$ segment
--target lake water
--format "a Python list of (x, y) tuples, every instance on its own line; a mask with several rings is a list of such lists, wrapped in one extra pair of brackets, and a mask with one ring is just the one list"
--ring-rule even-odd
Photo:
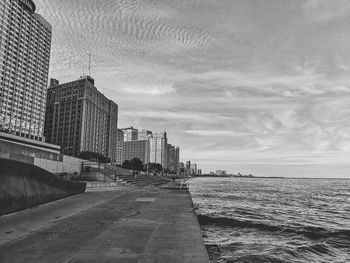
[(324, 263), (350, 262), (350, 180), (332, 179), (272, 179), (250, 178), (196, 178), (190, 180), (190, 189), (208, 252), (211, 262), (243, 262), (247, 263), (262, 262), (273, 262)]

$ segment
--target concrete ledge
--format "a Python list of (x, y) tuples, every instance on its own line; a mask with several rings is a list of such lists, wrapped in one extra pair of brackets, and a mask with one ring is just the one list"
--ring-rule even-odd
[(6, 214), (18, 211), (66, 197), (85, 192), (86, 187), (86, 183), (68, 181), (56, 176), (45, 170), (34, 165), (12, 160), (4, 159), (0, 159), (0, 216)]

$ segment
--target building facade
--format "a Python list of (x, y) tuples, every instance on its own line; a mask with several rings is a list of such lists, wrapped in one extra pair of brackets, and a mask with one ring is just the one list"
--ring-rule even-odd
[(186, 161), (186, 167), (185, 165), (186, 174), (189, 175), (191, 174), (191, 161), (189, 160), (190, 161)]
[(121, 165), (123, 162), (123, 150), (124, 134), (122, 130), (121, 129), (117, 129), (116, 144), (116, 165)]
[(0, 3), (0, 130), (27, 138), (43, 141), (44, 131), (43, 133), (44, 124), (46, 96), (51, 44), (52, 27), (44, 18), (35, 12), (36, 7), (32, 0), (1, 0)]
[(191, 163), (190, 168), (190, 174), (193, 175), (197, 175), (197, 164), (195, 163)]
[(74, 156), (78, 156), (80, 152), (88, 151), (101, 154), (111, 159), (111, 163), (115, 165), (116, 159), (117, 125), (118, 119), (118, 105), (101, 94), (94, 85), (94, 80), (90, 77), (86, 76), (77, 80), (63, 84), (59, 84), (58, 80), (51, 80), (50, 86), (47, 93), (47, 99), (45, 123), (45, 135), (48, 142), (61, 146), (63, 154)]
[(180, 149), (179, 147), (175, 147), (175, 170), (176, 174), (180, 174)]
[(152, 131), (146, 130), (140, 130), (142, 131), (138, 131), (138, 140), (150, 140), (148, 139), (152, 137)]
[(161, 164), (164, 169), (166, 169), (168, 165), (167, 152), (168, 152), (167, 147), (167, 134), (164, 130), (164, 132), (155, 133), (152, 135), (154, 136), (149, 139), (150, 145), (150, 162), (152, 163), (156, 163)]
[(125, 128), (121, 129), (124, 133), (124, 141), (129, 141), (138, 140), (138, 129), (132, 128), (134, 127), (128, 127), (130, 128)]
[(134, 140), (130, 141), (124, 141), (123, 144), (123, 162), (127, 160), (131, 160), (135, 158), (137, 158), (141, 160), (144, 165), (148, 163), (149, 161), (149, 141), (147, 140)]
[(172, 173), (176, 173), (177, 172), (176, 169), (177, 168), (176, 161), (176, 149), (174, 145), (168, 144), (167, 147), (167, 162), (168, 160), (167, 166), (168, 170)]

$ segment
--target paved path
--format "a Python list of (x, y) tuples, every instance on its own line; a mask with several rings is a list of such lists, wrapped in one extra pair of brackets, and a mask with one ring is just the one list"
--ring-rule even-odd
[(196, 217), (193, 211), (191, 196), (184, 190), (132, 187), (115, 187), (111, 189), (95, 189), (86, 193), (47, 204), (31, 209), (5, 216), (0, 217), (0, 262), (24, 262), (28, 263), (33, 262), (92, 262), (105, 263), (109, 262), (170, 263), (175, 262), (201, 263), (209, 262)]

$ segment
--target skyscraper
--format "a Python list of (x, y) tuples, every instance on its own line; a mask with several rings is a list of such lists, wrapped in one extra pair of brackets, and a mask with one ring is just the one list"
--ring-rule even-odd
[(116, 146), (116, 163), (117, 165), (121, 165), (123, 162), (123, 150), (124, 134), (122, 130), (121, 129), (117, 129), (117, 134), (116, 141), (117, 139)]
[(124, 133), (124, 141), (130, 141), (137, 140), (138, 138), (138, 129), (132, 128), (134, 127), (128, 127), (130, 128), (125, 128), (121, 129)]
[(152, 163), (156, 163), (161, 164), (163, 168), (167, 168), (168, 163), (167, 154), (167, 134), (164, 130), (164, 132), (154, 133), (152, 138), (149, 139), (150, 145), (150, 162)]
[(188, 174), (188, 176), (191, 172), (191, 161), (189, 160), (190, 161), (186, 161), (186, 167), (185, 165), (186, 174)]
[(80, 152), (88, 151), (101, 154), (111, 159), (111, 163), (115, 164), (116, 158), (117, 128), (118, 114), (118, 105), (104, 96), (103, 94), (98, 91), (94, 84), (94, 79), (88, 76), (86, 76), (74, 81), (59, 85), (58, 80), (52, 80), (47, 95), (47, 99), (45, 125), (45, 135), (48, 142), (62, 146), (62, 152), (67, 155), (78, 156)]
[(138, 140), (149, 140), (150, 137), (152, 137), (152, 131), (146, 130), (142, 129), (144, 130), (138, 131)]
[(36, 6), (32, 0), (1, 0), (0, 3), (0, 130), (12, 133), (27, 138), (38, 140), (43, 140), (43, 133), (47, 84), (48, 76), (50, 54), (52, 29), (50, 24), (41, 16), (35, 12)]
[(177, 147), (175, 149), (175, 171), (178, 175), (180, 172), (180, 149), (181, 148)]
[(167, 164), (167, 168), (168, 168), (170, 172), (175, 173), (177, 172), (176, 157), (176, 150), (175, 146), (171, 145), (172, 144), (167, 144), (167, 159), (168, 163)]

